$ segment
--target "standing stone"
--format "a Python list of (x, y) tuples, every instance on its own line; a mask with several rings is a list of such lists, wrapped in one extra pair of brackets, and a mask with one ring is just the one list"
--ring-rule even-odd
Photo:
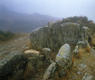
[(72, 62), (73, 64), (72, 60), (72, 57), (71, 48), (69, 44), (64, 44), (60, 49), (56, 57), (56, 61), (58, 68), (59, 75), (60, 77), (65, 76), (66, 72), (66, 71), (72, 67)]
[(69, 61), (72, 57), (71, 48), (69, 44), (64, 44), (60, 49), (56, 57), (56, 62), (58, 62), (62, 59), (69, 59)]

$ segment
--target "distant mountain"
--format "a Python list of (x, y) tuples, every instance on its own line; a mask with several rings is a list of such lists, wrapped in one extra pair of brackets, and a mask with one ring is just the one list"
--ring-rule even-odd
[(48, 22), (57, 20), (57, 18), (54, 18), (50, 16), (44, 15), (38, 14), (40, 13), (35, 13), (31, 15), (27, 14), (18, 13), (10, 10), (5, 7), (0, 7), (0, 30), (9, 30), (15, 32), (31, 32), (35, 29), (46, 25)]

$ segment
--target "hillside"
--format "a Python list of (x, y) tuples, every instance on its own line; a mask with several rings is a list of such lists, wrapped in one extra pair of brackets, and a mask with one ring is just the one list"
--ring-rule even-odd
[(7, 31), (0, 31), (0, 41), (7, 41), (13, 38), (14, 37), (14, 33)]
[[(72, 50), (71, 52), (72, 54), (75, 47), (79, 41), (83, 41), (84, 39), (88, 40), (88, 44), (90, 44), (90, 49), (92, 50), (88, 51), (86, 50), (87, 46), (86, 48), (87, 45), (81, 45), (81, 49), (79, 46), (79, 50), (80, 52), (75, 55), (79, 55), (77, 56), (79, 57), (73, 56), (73, 60), (74, 62), (73, 66), (71, 70), (67, 71), (67, 75), (65, 75), (65, 76), (61, 78), (58, 75), (60, 74), (57, 72), (55, 72), (53, 77), (53, 79), (51, 73), (49, 76), (51, 76), (52, 77), (48, 77), (48, 76), (51, 65), (49, 67), (48, 66), (46, 70), (47, 72), (48, 70), (47, 75), (44, 76), (49, 78), (47, 79), (48, 78), (43, 79), (44, 80), (95, 80), (95, 73), (94, 75), (95, 71), (95, 67), (94, 69), (95, 63), (94, 64), (95, 56), (95, 50), (92, 48), (95, 47), (95, 43), (92, 42), (95, 42), (94, 36), (95, 32), (95, 23), (92, 21), (87, 19), (89, 18), (85, 17), (78, 17), (74, 16), (76, 17), (70, 17), (58, 22), (52, 24), (31, 33), (30, 37), (31, 41), (31, 48), (38, 50), (42, 50), (44, 48), (50, 48), (52, 52), (51, 53), (49, 57), (52, 59), (55, 59), (56, 54), (58, 54), (58, 51), (61, 46), (66, 43), (70, 44)], [(39, 74), (41, 75), (34, 73), (37, 75), (39, 75), (38, 77), (36, 75), (35, 79), (35, 80), (39, 79), (40, 80), (42, 80), (42, 78), (43, 76), (43, 74)], [(87, 34), (86, 31), (84, 29), (84, 28), (88, 28)], [(59, 67), (60, 68), (59, 71), (62, 68), (63, 68), (67, 65), (64, 65), (64, 67)], [(63, 62), (65, 62), (65, 58), (63, 58)], [(86, 38), (84, 37), (88, 37), (88, 39)], [(51, 63), (53, 67), (54, 67), (52, 63)], [(41, 73), (45, 72), (43, 71), (44, 72), (39, 72)], [(60, 57), (60, 55), (57, 56)], [(64, 51), (64, 48), (63, 49)], [(65, 52), (66, 54), (66, 51)], [(52, 74), (52, 71), (51, 72)], [(39, 77), (40, 76), (40, 78)]]
[[(90, 53), (84, 51), (84, 48), (83, 51), (81, 55), (81, 58), (75, 58), (74, 60), (74, 64), (71, 71), (67, 73), (69, 74), (64, 78), (59, 79), (59, 78), (56, 77), (58, 76), (55, 76), (56, 79), (53, 80), (83, 80), (83, 77), (87, 77), (84, 79), (88, 78), (92, 78), (93, 77), (94, 79), (89, 79), (91, 80), (95, 80), (95, 79), (94, 75), (95, 76), (94, 72), (95, 74), (95, 61), (94, 63), (95, 59), (95, 51), (92, 50)], [(36, 58), (36, 53), (34, 57), (30, 55), (32, 54), (30, 53), (31, 54), (27, 54), (27, 55), (29, 59), (29, 61), (27, 65), (26, 72), (28, 69), (27, 75), (25, 71), (24, 80), (32, 80), (30, 79), (37, 80), (42, 80), (43, 75), (45, 71), (48, 67), (49, 65), (44, 61), (41, 62), (39, 58), (38, 60), (38, 55)], [(30, 46), (26, 44), (29, 42), (29, 34), (20, 34), (18, 35), (17, 36), (17, 37), (13, 39), (8, 42), (0, 44), (0, 59), (3, 59), (5, 57), (11, 52), (15, 50), (18, 50), (23, 51), (28, 49), (29, 47)], [(10, 77), (10, 79), (8, 80), (21, 80), (17, 75), (13, 75), (17, 77), (17, 79), (14, 79), (14, 77)], [(56, 56), (57, 52), (53, 53), (51, 53), (51, 57), (52, 57)], [(33, 62), (37, 62), (38, 63), (36, 63)], [(34, 64), (33, 64), (31, 63), (35, 63)], [(40, 53), (41, 55), (41, 52)]]
[(7, 9), (7, 8), (3, 6), (3, 8), (1, 5), (0, 10), (0, 30), (9, 30), (15, 32), (31, 32), (35, 29), (39, 27), (40, 27), (44, 26), (48, 24), (48, 22), (57, 20), (57, 18), (51, 17), (52, 16), (42, 15), (38, 13), (30, 14), (32, 15), (28, 14), (19, 13), (9, 10), (11, 9)]
[[(78, 41), (82, 39), (81, 34), (84, 32), (81, 30), (83, 27), (88, 25), (91, 34), (90, 36), (92, 39), (90, 43), (92, 42), (94, 44), (89, 46), (91, 46), (91, 50), (88, 52), (85, 47), (80, 48), (81, 52), (81, 54), (78, 53), (77, 56), (73, 56), (73, 54), (72, 54), (73, 58), (73, 65), (70, 70), (67, 70), (67, 75), (63, 77), (61, 77), (59, 76), (59, 72), (57, 71), (54, 72), (54, 76), (53, 76), (49, 79), (46, 80), (95, 80), (95, 66), (95, 48), (95, 31), (94, 33), (95, 24), (88, 20), (87, 19), (86, 17), (70, 17), (72, 18), (67, 18), (59, 22), (54, 23), (50, 25), (50, 24), (46, 27), (40, 29), (31, 33), (32, 34), (25, 33), (27, 34), (15, 34), (15, 37), (12, 39), (8, 41), (0, 43), (0, 63), (1, 63), (0, 67), (1, 67), (0, 80), (5, 80), (5, 78), (9, 80), (42, 80), (45, 72), (51, 63), (47, 60), (47, 55), (53, 62), (54, 61), (55, 61), (56, 54), (58, 54), (58, 51), (61, 46), (65, 43), (66, 43), (70, 44), (72, 51), (69, 53), (73, 53), (74, 48), (77, 42)], [(15, 54), (17, 54), (22, 53), (27, 59), (27, 61), (23, 60), (21, 56), (20, 58), (20, 55), (16, 56)], [(43, 52), (42, 49), (44, 48), (50, 48), (51, 52), (47, 52)], [(9, 57), (10, 56), (11, 58), (10, 59), (8, 62)], [(21, 51), (19, 52), (15, 52), (13, 51)], [(73, 20), (76, 18), (77, 18), (75, 21)], [(47, 54), (49, 53), (51, 54), (49, 55)], [(15, 56), (13, 57), (12, 58), (11, 56)], [(2, 67), (3, 64), (4, 67)], [(87, 36), (89, 37), (88, 34)], [(31, 39), (31, 44), (30, 42)], [(27, 64), (22, 64), (25, 63)], [(57, 64), (56, 66), (58, 67)], [(64, 67), (66, 66), (65, 64)], [(1, 76), (4, 75), (3, 77)], [(84, 19), (84, 23), (83, 21)], [(3, 61), (5, 62), (2, 62)], [(19, 63), (20, 62), (22, 63)], [(13, 64), (15, 65), (12, 65)], [(25, 71), (22, 71), (23, 70)]]

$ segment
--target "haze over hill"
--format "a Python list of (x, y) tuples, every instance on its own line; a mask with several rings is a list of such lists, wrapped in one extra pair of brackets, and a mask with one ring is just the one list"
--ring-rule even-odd
[(40, 27), (44, 26), (48, 24), (48, 22), (57, 20), (58, 19), (50, 16), (44, 15), (38, 13), (30, 14), (32, 15), (22, 13), (18, 13), (9, 9), (7, 9), (7, 8), (3, 6), (3, 7), (0, 8), (0, 30), (7, 30), (15, 32), (31, 32), (35, 29), (39, 27)]
[(42, 14), (49, 15), (57, 17), (65, 18), (73, 16), (87, 16), (90, 20), (94, 20), (95, 22), (95, 10), (94, 12), (95, 4), (95, 0), (0, 0), (0, 5), (3, 5), (12, 10), (18, 12), (23, 13), (27, 13), (29, 14), (37, 12), (38, 13)]
[[(58, 17), (65, 18), (73, 16), (87, 16), (89, 20), (93, 20), (95, 23), (95, 16), (94, 12), (95, 13), (94, 9), (95, 5), (94, 6), (95, 0), (71, 0), (73, 1), (67, 0), (55, 0), (57, 1), (53, 0), (33, 0), (35, 1), (31, 0), (1, 0), (0, 3), (0, 29), (4, 29), (19, 32), (30, 32), (34, 29), (40, 26), (42, 27), (43, 26), (47, 24), (49, 22), (47, 21), (52, 21), (56, 19), (52, 17), (51, 16), (53, 16)], [(41, 14), (45, 14), (46, 15), (41, 15)], [(34, 13), (36, 12), (36, 14), (32, 14)], [(48, 15), (52, 15), (50, 16), (46, 16)]]

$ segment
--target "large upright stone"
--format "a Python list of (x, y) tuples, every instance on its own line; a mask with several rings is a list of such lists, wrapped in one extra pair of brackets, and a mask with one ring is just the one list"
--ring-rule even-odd
[(73, 64), (72, 59), (72, 55), (71, 48), (69, 44), (64, 44), (60, 49), (56, 57), (56, 61), (58, 69), (59, 75), (60, 77), (65, 76), (67, 70), (68, 71), (71, 67), (72, 69), (72, 62)]
[[(58, 62), (63, 59), (66, 60), (64, 59), (72, 60), (72, 57), (71, 48), (69, 44), (64, 44), (60, 49), (56, 57), (56, 62)], [(61, 65), (62, 65), (62, 64), (61, 63)]]

